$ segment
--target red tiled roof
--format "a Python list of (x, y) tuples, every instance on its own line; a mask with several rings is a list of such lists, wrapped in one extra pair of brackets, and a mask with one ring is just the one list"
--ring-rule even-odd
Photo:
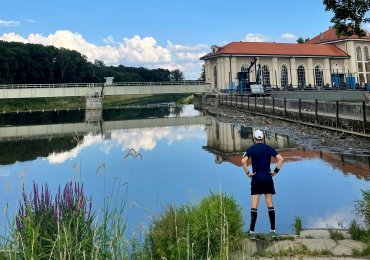
[(336, 34), (336, 30), (335, 29), (330, 27), (329, 29), (322, 33), (321, 33), (305, 43), (312, 44), (323, 43), (335, 41), (339, 40), (354, 39), (361, 39), (370, 40), (370, 36), (369, 35), (362, 37), (355, 35), (347, 37), (348, 36), (340, 36), (339, 38)]
[(214, 53), (210, 53), (200, 58), (202, 59), (206, 59), (218, 56), (225, 55), (232, 55), (263, 56), (267, 55), (276, 56), (319, 56), (342, 57), (349, 57), (349, 55), (337, 47), (331, 44), (327, 44), (323, 45), (319, 44), (307, 44), (285, 43), (256, 42), (255, 42), (232, 42), (222, 47), (219, 47), (218, 51)]

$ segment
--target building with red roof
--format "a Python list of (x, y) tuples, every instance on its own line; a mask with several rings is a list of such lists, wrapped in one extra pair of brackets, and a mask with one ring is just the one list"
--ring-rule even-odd
[(331, 27), (326, 31), (321, 33), (304, 44), (292, 43), (258, 42), (232, 42), (223, 46), (212, 46), (212, 51), (200, 59), (205, 61), (206, 82), (210, 83), (212, 87), (218, 90), (235, 89), (241, 89), (252, 84), (257, 84), (279, 88), (311, 88), (338, 87), (353, 87), (370, 83), (370, 65), (369, 60), (370, 36), (361, 37), (355, 36), (347, 37), (337, 36), (335, 30)]

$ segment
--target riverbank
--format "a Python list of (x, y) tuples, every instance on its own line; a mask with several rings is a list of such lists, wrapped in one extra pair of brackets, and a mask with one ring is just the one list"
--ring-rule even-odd
[(320, 129), (304, 125), (297, 123), (289, 122), (264, 116), (256, 115), (235, 108), (221, 107), (203, 104), (202, 108), (205, 112), (214, 116), (219, 120), (226, 122), (245, 124), (252, 127), (288, 136), (290, 140), (296, 143), (296, 144), (304, 149), (346, 153), (362, 155), (370, 155), (370, 141), (368, 138), (356, 136), (340, 132)]
[(368, 256), (364, 256), (360, 253), (366, 248), (366, 244), (359, 241), (352, 240), (347, 230), (314, 229), (308, 229), (300, 232), (299, 235), (292, 234), (282, 235), (275, 241), (271, 241), (264, 239), (259, 239), (255, 241), (251, 241), (247, 239), (243, 241), (241, 250), (231, 253), (230, 259), (277, 259), (344, 259), (342, 258), (349, 259), (369, 259)]
[[(40, 98), (18, 99), (14, 99), (0, 100), (0, 110), (2, 113), (13, 112), (45, 111), (64, 110), (74, 110), (85, 109), (85, 97), (70, 97), (68, 98)], [(141, 95), (119, 96), (107, 96), (103, 98), (103, 108), (130, 105), (139, 105), (157, 103), (163, 103), (174, 102), (180, 104), (192, 103), (192, 97), (187, 94), (165, 94), (163, 95)]]

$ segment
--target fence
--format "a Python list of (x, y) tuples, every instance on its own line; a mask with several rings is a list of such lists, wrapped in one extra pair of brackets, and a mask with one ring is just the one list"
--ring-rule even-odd
[(292, 99), (268, 97), (254, 97), (239, 95), (218, 95), (218, 104), (220, 105), (238, 108), (254, 113), (264, 115), (268, 115), (277, 118), (302, 123), (309, 125), (322, 127), (357, 134), (363, 136), (370, 137), (370, 121), (367, 120), (370, 118), (370, 105), (366, 104), (365, 101), (357, 103), (318, 101), (303, 101), (300, 99)]

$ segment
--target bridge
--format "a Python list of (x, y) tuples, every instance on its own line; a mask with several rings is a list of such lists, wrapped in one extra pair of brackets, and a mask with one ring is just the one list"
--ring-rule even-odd
[(4, 141), (24, 139), (38, 139), (55, 137), (70, 136), (90, 133), (97, 134), (103, 134), (107, 131), (125, 129), (149, 128), (183, 126), (211, 124), (210, 118), (205, 116), (196, 116), (194, 117), (178, 117), (158, 118), (154, 118), (131, 120), (109, 121), (103, 121), (91, 123), (87, 122), (75, 123), (53, 124), (22, 126), (0, 127), (0, 141)]
[(0, 99), (11, 99), (34, 98), (69, 97), (88, 96), (102, 96), (125, 95), (143, 95), (166, 94), (195, 93), (211, 92), (210, 84), (208, 84), (203, 81), (172, 81), (170, 82), (120, 82), (115, 83), (111, 82), (107, 83), (84, 83), (48, 84), (22, 84), (0, 85)]

